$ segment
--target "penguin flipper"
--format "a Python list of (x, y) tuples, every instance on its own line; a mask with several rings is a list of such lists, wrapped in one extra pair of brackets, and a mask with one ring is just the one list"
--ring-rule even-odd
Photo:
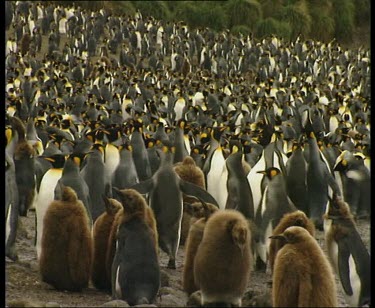
[(137, 190), (140, 194), (146, 194), (153, 190), (154, 186), (154, 183), (153, 178), (150, 178), (146, 180), (139, 183), (135, 184), (129, 188)]
[(351, 286), (350, 277), (349, 259), (350, 255), (350, 251), (346, 242), (346, 239), (340, 239), (338, 242), (338, 267), (340, 280), (344, 290), (346, 294), (350, 296), (353, 295), (353, 291)]
[(217, 202), (214, 197), (205, 190), (202, 188), (192, 183), (180, 179), (179, 184), (180, 190), (187, 195), (188, 195), (199, 198), (208, 203), (211, 203), (215, 205), (219, 208), (219, 206)]

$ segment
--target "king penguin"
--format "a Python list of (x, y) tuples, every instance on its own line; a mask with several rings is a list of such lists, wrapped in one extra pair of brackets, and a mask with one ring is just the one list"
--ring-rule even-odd
[(142, 121), (139, 119), (133, 123), (133, 131), (131, 134), (130, 146), (131, 145), (133, 149), (132, 155), (133, 153), (133, 158), (134, 162), (137, 172), (139, 180), (142, 181), (149, 179), (151, 176), (151, 169), (144, 140), (143, 133), (143, 126)]
[(105, 210), (105, 206), (104, 201), (102, 197), (103, 195), (108, 197), (112, 197), (111, 187), (111, 183), (105, 175), (104, 155), (105, 149), (103, 145), (96, 142), (85, 158), (84, 165), (80, 172), (83, 178), (87, 184), (89, 188), (90, 202), (90, 210), (93, 223)]
[(19, 214), (18, 211), (18, 202), (19, 198), (17, 185), (16, 183), (16, 179), (14, 162), (11, 156), (7, 153), (5, 153), (5, 161), (6, 165), (5, 174), (5, 201), (6, 223), (6, 242), (5, 240), (6, 248), (6, 256), (14, 261), (18, 260), (18, 256), (15, 247), (16, 235), (17, 237), (18, 219)]
[(129, 142), (127, 142), (119, 146), (120, 157), (120, 161), (113, 175), (112, 180), (112, 187), (116, 187), (120, 189), (128, 188), (135, 184), (139, 182), (139, 181), (135, 165), (133, 159), (133, 151), (132, 147)]
[(183, 119), (178, 120), (178, 121), (174, 131), (174, 146), (175, 148), (174, 163), (182, 162), (184, 158), (189, 155), (190, 151), (190, 145), (188, 137), (185, 138), (186, 121)]
[(228, 171), (227, 186), (228, 196), (225, 208), (228, 209), (235, 209), (242, 213), (246, 219), (254, 221), (254, 207), (252, 194), (250, 186), (248, 182), (247, 177), (242, 164), (243, 156), (241, 142), (231, 141), (230, 144), (230, 153), (226, 160), (226, 166)]
[(302, 144), (296, 141), (293, 144), (291, 153), (286, 164), (286, 183), (287, 191), (288, 195), (297, 208), (307, 214), (308, 214), (308, 202), (306, 180), (307, 167), (307, 163), (304, 157), (303, 152)]
[(65, 155), (61, 154), (57, 154), (50, 157), (43, 157), (52, 163), (52, 168), (47, 171), (42, 178), (36, 203), (36, 245), (37, 257), (39, 261), (41, 250), (41, 242), (43, 231), (43, 220), (46, 213), (50, 204), (54, 199), (54, 190), (58, 182), (62, 175), (63, 169), (65, 162)]
[(81, 200), (87, 212), (88, 218), (89, 216), (90, 226), (92, 225), (92, 220), (90, 210), (90, 199), (89, 188), (86, 182), (80, 173), (80, 168), (82, 159), (82, 155), (78, 154), (70, 154), (65, 163), (63, 169), (62, 175), (57, 184), (55, 188), (55, 200), (61, 200), (62, 192), (62, 187), (67, 186), (71, 187), (75, 192), (79, 200)]
[(364, 163), (365, 156), (361, 152), (354, 153), (344, 150), (336, 160), (333, 170), (339, 172), (343, 181), (343, 194), (344, 198), (349, 205), (352, 213), (358, 218), (368, 218), (371, 214), (370, 200), (371, 192), (370, 184), (371, 182), (371, 175)]
[(334, 269), (339, 277), (344, 293), (345, 300), (350, 307), (361, 307), (367, 304), (371, 306), (371, 262), (370, 255), (365, 246), (359, 234), (348, 205), (341, 197), (334, 195), (330, 198), (326, 212), (324, 215), (324, 225), (325, 241), (327, 248), (329, 258)]
[(258, 231), (257, 237), (255, 240), (257, 253), (261, 260), (266, 264), (268, 259), (270, 241), (269, 236), (271, 236), (273, 230), (278, 224), (285, 213), (292, 212), (296, 210), (295, 206), (287, 195), (286, 188), (285, 177), (277, 167), (271, 167), (263, 171), (257, 171), (266, 175), (268, 179), (268, 183), (264, 191), (260, 205), (255, 214), (255, 221)]
[(182, 193), (198, 197), (207, 202), (217, 205), (216, 200), (206, 191), (200, 187), (181, 179), (176, 173), (173, 168), (173, 156), (174, 148), (170, 142), (164, 145), (160, 153), (161, 157), (161, 161), (158, 171), (149, 179), (139, 183), (131, 187), (143, 194), (149, 193), (149, 203), (154, 212), (157, 223), (157, 228), (159, 236), (159, 244), (161, 249), (169, 255), (168, 268), (176, 268), (176, 257), (181, 235), (181, 225), (183, 210), (183, 197)]
[(215, 127), (211, 132), (211, 136), (210, 147), (203, 168), (204, 173), (206, 177), (206, 188), (209, 193), (216, 199), (221, 209), (225, 209), (225, 207), (227, 200), (228, 194), (226, 186), (227, 182), (227, 170), (225, 162), (225, 158), (223, 150), (221, 143), (221, 138), (225, 128), (224, 125), (220, 127)]
[(306, 178), (308, 197), (308, 202), (309, 218), (313, 220), (317, 229), (322, 230), (323, 228), (323, 222), (322, 217), (325, 211), (328, 201), (328, 186), (337, 194), (341, 195), (339, 187), (329, 168), (329, 164), (328, 163), (319, 149), (314, 132), (310, 131), (308, 134), (308, 139), (309, 151), (308, 164)]
[(305, 228), (298, 226), (291, 226), (282, 233), (271, 237), (273, 239), (284, 241), (285, 244), (277, 254), (275, 262), (273, 276), (272, 293), (273, 307), (338, 307), (337, 294), (334, 274), (331, 266), (324, 252), (316, 240)]
[(15, 146), (13, 159), (15, 164), (16, 180), (17, 185), (19, 194), (19, 212), (21, 216), (26, 216), (28, 210), (34, 202), (35, 194), (35, 166), (34, 161), (36, 154), (34, 148), (27, 142), (26, 137), (26, 131), (25, 126), (21, 120), (17, 117), (11, 117), (10, 122), (12, 130), (16, 131), (18, 136), (18, 140)]

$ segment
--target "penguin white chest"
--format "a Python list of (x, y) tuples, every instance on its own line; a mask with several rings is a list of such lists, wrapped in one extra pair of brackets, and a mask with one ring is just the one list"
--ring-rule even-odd
[(12, 210), (12, 205), (13, 207), (12, 203), (10, 204), (9, 205), (6, 221), (6, 243), (7, 243), (10, 233), (10, 218)]
[(115, 289), (117, 298), (121, 298), (121, 288), (119, 282), (119, 278), (120, 264), (117, 268), (116, 272), (115, 285)]
[(359, 305), (359, 298), (361, 290), (361, 283), (360, 278), (358, 275), (355, 262), (352, 255), (350, 255), (349, 260), (348, 260), (350, 284), (352, 288), (353, 293), (351, 296), (347, 295), (344, 291), (344, 296), (346, 301), (351, 307), (355, 307)]

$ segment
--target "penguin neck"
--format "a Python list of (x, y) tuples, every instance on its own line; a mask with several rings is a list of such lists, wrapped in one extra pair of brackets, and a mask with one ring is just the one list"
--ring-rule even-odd
[(166, 152), (168, 153), (163, 153), (161, 156), (161, 161), (160, 166), (173, 166), (173, 164), (174, 154), (170, 152)]

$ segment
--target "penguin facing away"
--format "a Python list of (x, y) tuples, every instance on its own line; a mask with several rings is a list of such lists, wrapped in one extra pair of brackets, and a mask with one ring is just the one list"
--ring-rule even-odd
[(286, 243), (277, 253), (274, 265), (273, 277), (272, 294), (273, 307), (338, 307), (337, 298), (336, 285), (332, 268), (327, 258), (316, 240), (310, 234), (307, 230), (299, 226), (292, 226), (287, 228), (284, 232), (278, 235), (271, 236), (272, 239), (282, 240)]
[(189, 295), (198, 290), (199, 288), (196, 286), (194, 276), (194, 260), (199, 246), (203, 237), (203, 232), (207, 221), (212, 214), (218, 210), (216, 206), (202, 202), (196, 202), (190, 206), (191, 213), (195, 219), (195, 222), (191, 224), (188, 235), (186, 240), (185, 251), (185, 256), (182, 281), (182, 286), (185, 292)]
[(87, 184), (89, 189), (90, 199), (90, 210), (93, 223), (105, 210), (104, 200), (102, 198), (103, 195), (111, 197), (111, 183), (108, 178), (105, 174), (104, 153), (104, 146), (96, 142), (86, 156), (84, 160), (84, 165), (81, 170), (80, 173), (83, 178)]
[[(116, 236), (118, 228), (122, 221), (126, 219), (129, 214), (127, 210), (122, 206), (117, 212), (112, 223), (110, 233), (109, 232), (108, 244), (106, 254), (105, 265), (107, 273), (107, 277), (112, 277), (112, 265), (116, 250)], [(132, 189), (124, 189), (120, 190), (116, 187), (113, 187), (114, 195), (118, 200), (121, 204), (128, 203), (134, 203), (138, 204), (138, 206), (143, 208), (144, 203), (147, 202), (143, 198), (141, 199), (139, 198), (139, 194), (136, 190)], [(153, 235), (153, 240), (156, 251), (158, 246), (158, 235), (155, 216), (152, 209), (147, 205), (144, 210), (145, 210), (145, 221), (152, 231)]]
[(195, 256), (194, 263), (194, 272), (195, 282), (202, 294), (201, 302), (202, 306), (211, 305), (226, 305), (241, 306), (242, 297), (245, 291), (250, 274), (252, 261), (250, 244), (251, 240), (251, 235), (247, 221), (241, 213), (235, 210), (218, 210), (208, 220), (204, 229), (203, 237)]
[(216, 200), (205, 190), (198, 186), (183, 180), (177, 175), (173, 168), (173, 155), (174, 147), (169, 144), (163, 146), (161, 153), (161, 162), (158, 170), (150, 179), (139, 183), (131, 187), (143, 194), (149, 193), (149, 204), (154, 212), (157, 223), (157, 227), (159, 238), (159, 244), (161, 249), (169, 255), (168, 268), (176, 268), (175, 261), (180, 240), (181, 230), (181, 225), (183, 210), (183, 198), (182, 193), (198, 197), (207, 202), (217, 205)]
[(334, 195), (330, 199), (324, 218), (324, 224), (325, 242), (327, 246), (328, 256), (334, 269), (338, 275), (344, 292), (345, 299), (348, 305), (354, 307), (360, 307), (367, 304), (371, 306), (371, 260), (370, 255), (365, 246), (359, 234), (348, 204), (340, 197)]
[[(299, 226), (304, 228), (315, 238), (315, 227), (313, 223), (309, 219), (303, 211), (298, 210), (293, 212), (284, 214), (284, 215), (274, 230), (273, 229), (272, 236), (274, 236), (283, 233), (288, 227), (293, 226)], [(274, 267), (274, 262), (278, 251), (283, 247), (282, 241), (271, 239), (269, 249), (269, 257), (268, 261), (270, 266), (272, 272)]]
[(117, 228), (116, 237), (116, 251), (112, 266), (112, 297), (127, 300), (129, 305), (133, 305), (148, 304), (154, 301), (160, 286), (160, 269), (158, 259), (157, 248), (155, 244), (155, 231), (148, 225), (147, 210), (148, 206), (142, 195), (135, 191), (129, 189), (124, 192), (119, 190), (116, 191), (120, 198), (124, 210), (124, 214)]
[[(173, 168), (180, 178), (184, 180), (199, 186), (203, 189), (205, 189), (205, 180), (203, 171), (198, 167), (196, 165), (194, 161), (191, 156), (186, 156), (183, 161), (175, 164)], [(185, 210), (185, 204), (190, 204), (196, 202), (196, 198), (191, 197), (184, 194), (183, 193), (183, 197), (184, 207), (182, 221), (181, 232), (180, 245), (184, 244), (189, 231), (191, 215)]]
[(78, 199), (82, 201), (86, 209), (88, 216), (90, 220), (90, 225), (92, 225), (92, 220), (90, 210), (90, 199), (89, 188), (87, 184), (80, 173), (80, 167), (82, 159), (82, 155), (78, 154), (71, 154), (66, 160), (63, 168), (62, 175), (57, 184), (55, 188), (55, 200), (61, 199), (62, 189), (62, 185), (71, 187), (76, 192)]
[(272, 233), (273, 229), (277, 226), (279, 222), (285, 213), (294, 212), (296, 208), (287, 195), (286, 190), (285, 177), (277, 167), (272, 167), (262, 171), (257, 172), (265, 174), (268, 179), (268, 183), (264, 191), (260, 205), (255, 216), (255, 222), (258, 231), (257, 238), (255, 241), (256, 245), (256, 250), (258, 255), (265, 265), (267, 264), (270, 241), (269, 237)]
[(227, 185), (228, 196), (225, 208), (228, 209), (235, 209), (241, 212), (246, 218), (250, 220), (254, 220), (254, 207), (252, 194), (250, 186), (248, 182), (247, 177), (242, 164), (242, 148), (240, 143), (231, 143), (231, 153), (226, 160), (226, 164), (228, 172)]
[(80, 291), (84, 288), (88, 287), (89, 279), (91, 274), (92, 258), (92, 239), (91, 230), (87, 213), (81, 201), (77, 199), (77, 195), (71, 187), (63, 187), (62, 199), (52, 201), (45, 215), (40, 258), (39, 265), (42, 280), (54, 286), (57, 290)]
[(99, 289), (111, 290), (111, 278), (107, 276), (106, 261), (106, 256), (109, 238), (113, 222), (116, 214), (122, 207), (121, 203), (115, 199), (103, 196), (104, 201), (105, 203), (106, 211), (99, 216), (95, 223), (93, 227), (93, 262), (91, 279), (94, 286)]

